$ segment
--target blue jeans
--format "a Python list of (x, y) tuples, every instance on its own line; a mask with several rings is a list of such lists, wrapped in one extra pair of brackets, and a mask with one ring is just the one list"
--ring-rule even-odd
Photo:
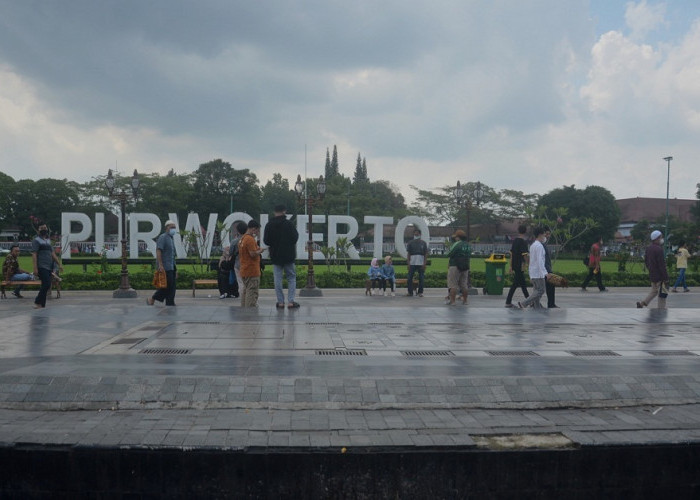
[[(33, 279), (32, 275), (31, 275), (27, 273), (18, 273), (13, 275), (12, 275), (10, 279), (12, 281), (28, 281)], [(23, 287), (23, 285), (20, 285), (15, 288), (14, 292), (15, 294), (19, 294)]]
[(277, 301), (277, 303), (284, 304), (283, 279), (283, 272), (287, 279), (288, 285), (288, 303), (294, 302), (296, 290), (296, 278), (295, 263), (293, 262), (282, 265), (273, 264), (273, 271), (274, 285)]
[(418, 272), (419, 280), (418, 288), (417, 293), (422, 295), (424, 287), (424, 269), (422, 265), (410, 265), (408, 275), (407, 283), (408, 291), (408, 295), (413, 295), (413, 277), (416, 271)]
[(685, 290), (689, 289), (688, 288), (686, 284), (685, 279), (686, 268), (678, 268), (679, 274), (678, 278), (673, 286), (674, 289), (681, 285), (682, 285)]

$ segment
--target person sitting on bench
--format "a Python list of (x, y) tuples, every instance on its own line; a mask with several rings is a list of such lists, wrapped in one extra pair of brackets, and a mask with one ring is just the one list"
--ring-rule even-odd
[[(29, 281), (34, 280), (34, 276), (29, 272), (20, 268), (18, 261), (20, 250), (18, 245), (12, 245), (10, 252), (7, 256), (3, 264), (2, 273), (3, 271), (3, 279), (7, 281)], [(18, 285), (12, 293), (16, 298), (24, 298), (20, 293), (23, 287), (22, 285)]]

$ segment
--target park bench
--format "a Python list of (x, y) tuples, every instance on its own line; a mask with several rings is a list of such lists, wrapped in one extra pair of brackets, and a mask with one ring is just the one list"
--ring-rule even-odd
[[(407, 286), (407, 278), (396, 278), (395, 280), (396, 290), (401, 285)], [(371, 284), (371, 280), (366, 278), (365, 283), (365, 294), (370, 296)], [(417, 279), (413, 279), (413, 285), (414, 289), (417, 289), (419, 283)]]
[(218, 287), (218, 279), (192, 279), (192, 296), (195, 297), (196, 290), (197, 286), (209, 286)]
[[(41, 280), (12, 281), (8, 280), (4, 280), (0, 282), (0, 299), (7, 299), (6, 292), (6, 288), (13, 288), (20, 285), (25, 286), (41, 286)], [(52, 278), (52, 289), (56, 291), (56, 299), (60, 298), (61, 294), (61, 288), (60, 281)]]

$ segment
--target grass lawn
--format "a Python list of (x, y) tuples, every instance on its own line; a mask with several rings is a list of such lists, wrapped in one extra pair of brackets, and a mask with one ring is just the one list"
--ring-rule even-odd
[[(560, 259), (553, 262), (553, 269), (555, 273), (564, 275), (575, 273), (585, 272), (586, 268), (579, 259)], [(440, 257), (431, 257), (431, 264), (427, 271), (447, 272), (448, 259)], [(64, 273), (83, 273), (83, 268), (80, 259), (64, 260)], [(151, 259), (145, 259), (143, 264), (129, 264), (129, 272), (151, 271)], [(627, 272), (631, 274), (647, 274), (641, 262), (627, 263)], [(471, 270), (477, 271), (485, 271), (485, 262), (483, 257), (476, 257), (471, 259)], [(602, 261), (602, 270), (603, 274), (617, 272), (618, 264), (614, 261)], [(28, 256), (21, 256), (19, 260), (21, 268), (32, 271), (32, 259)], [(322, 261), (314, 261), (314, 268), (317, 273), (325, 273), (329, 267)], [(353, 265), (352, 272), (366, 273), (369, 266)], [(199, 270), (199, 266), (193, 266), (188, 264), (180, 267), (190, 271), (194, 269)], [(119, 264), (111, 264), (111, 270), (116, 272), (121, 269)], [(97, 271), (96, 265), (88, 266), (88, 273), (92, 273)], [(405, 266), (395, 266), (397, 271), (404, 272)], [(344, 269), (340, 266), (330, 266), (331, 270)], [(299, 266), (305, 266), (301, 262)]]

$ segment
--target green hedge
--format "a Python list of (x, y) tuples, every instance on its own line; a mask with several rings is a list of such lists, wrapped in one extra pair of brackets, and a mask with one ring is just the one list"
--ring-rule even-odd
[[(120, 272), (111, 271), (103, 273), (65, 274), (61, 287), (65, 290), (112, 290), (118, 288), (120, 280)], [(315, 274), (316, 285), (322, 288), (363, 288), (367, 275), (363, 272), (328, 271)], [(650, 285), (647, 275), (618, 272), (603, 274), (603, 282), (605, 286), (616, 287), (632, 286), (637, 287)], [(178, 289), (189, 289), (193, 279), (216, 279), (217, 273), (213, 271), (201, 272), (186, 269), (178, 271)], [(129, 273), (130, 285), (136, 289), (151, 289), (152, 271), (141, 271)], [(425, 287), (438, 288), (446, 287), (446, 276), (444, 272), (428, 270), (425, 275)], [(571, 287), (580, 287), (587, 274), (586, 272), (565, 274)], [(474, 286), (478, 288), (483, 287), (486, 282), (485, 271), (473, 271), (471, 279)], [(272, 270), (268, 267), (263, 273), (260, 288), (273, 288)], [(304, 286), (307, 278), (306, 267), (301, 267), (296, 269), (298, 287)], [(688, 273), (685, 280), (689, 286), (698, 286), (700, 281), (696, 273)], [(506, 273), (504, 287), (509, 287), (512, 283), (512, 276)], [(407, 278), (407, 273), (397, 273), (397, 278)], [(671, 274), (671, 285), (677, 275)]]

